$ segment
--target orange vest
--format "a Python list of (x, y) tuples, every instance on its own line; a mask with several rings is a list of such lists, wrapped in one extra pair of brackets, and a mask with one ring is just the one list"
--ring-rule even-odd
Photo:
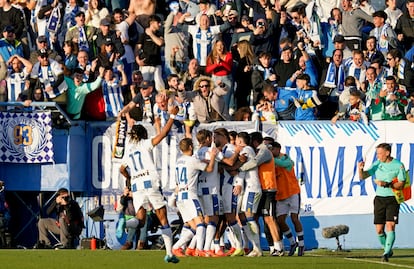
[(301, 193), (300, 192), (300, 187), (298, 181), (294, 172), (294, 167), (293, 165), (290, 171), (285, 168), (281, 167), (275, 166), (276, 178), (278, 189), (276, 195), (276, 200), (282, 200), (286, 199), (295, 194)]
[(258, 168), (258, 173), (261, 185), (262, 190), (277, 190), (276, 176), (275, 169), (275, 165), (273, 159), (268, 162), (261, 164)]

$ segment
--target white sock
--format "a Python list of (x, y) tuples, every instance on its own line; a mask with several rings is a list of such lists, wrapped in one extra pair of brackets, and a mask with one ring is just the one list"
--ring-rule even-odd
[(180, 235), (179, 240), (173, 245), (173, 249), (176, 249), (181, 248), (185, 245), (194, 237), (194, 232), (190, 229), (192, 228), (187, 227), (183, 227), (183, 228)]
[(164, 241), (166, 252), (167, 255), (172, 256), (172, 241), (173, 243), (172, 236), (172, 232), (170, 227), (165, 227), (167, 228), (162, 227), (161, 229), (162, 237)]
[(196, 230), (196, 249), (201, 250), (203, 250), (205, 239), (206, 229), (204, 224), (198, 224)]
[(188, 244), (188, 248), (193, 249), (195, 249), (197, 240), (197, 238), (196, 233), (191, 240), (189, 246)]
[(232, 235), (233, 239), (232, 246), (237, 249), (239, 249), (243, 248), (242, 241), (242, 232), (240, 227), (238, 223), (236, 223), (231, 226), (230, 227), (230, 232)]
[(274, 246), (276, 250), (281, 251), (285, 250), (284, 249), (283, 245), (283, 241), (282, 240), (280, 241), (274, 242)]
[(216, 230), (216, 224), (214, 223), (209, 223), (207, 226), (205, 237), (204, 250), (207, 251), (211, 249), (211, 244), (214, 239)]

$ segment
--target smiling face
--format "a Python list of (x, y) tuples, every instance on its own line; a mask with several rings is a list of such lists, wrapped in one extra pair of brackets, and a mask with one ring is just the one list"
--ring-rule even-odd
[(199, 89), (201, 93), (202, 96), (204, 97), (208, 97), (210, 92), (210, 82), (206, 80), (202, 80), (204, 81), (201, 81), (199, 85)]

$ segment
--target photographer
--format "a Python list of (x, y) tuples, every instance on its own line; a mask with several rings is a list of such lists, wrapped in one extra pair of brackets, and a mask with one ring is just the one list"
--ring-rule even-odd
[(40, 218), (38, 222), (39, 240), (35, 246), (35, 248), (42, 249), (52, 248), (48, 232), (55, 234), (60, 236), (61, 245), (57, 248), (66, 249), (71, 249), (75, 248), (74, 241), (80, 234), (84, 227), (82, 211), (76, 201), (72, 200), (67, 189), (62, 188), (57, 191), (57, 196), (46, 211), (49, 216), (55, 210), (57, 218)]

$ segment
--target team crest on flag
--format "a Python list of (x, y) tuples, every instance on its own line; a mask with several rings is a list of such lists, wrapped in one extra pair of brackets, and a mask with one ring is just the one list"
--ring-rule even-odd
[(51, 117), (51, 112), (16, 113), (12, 112), (0, 112), (0, 162), (19, 163), (44, 163), (53, 162), (54, 153), (53, 151)]

